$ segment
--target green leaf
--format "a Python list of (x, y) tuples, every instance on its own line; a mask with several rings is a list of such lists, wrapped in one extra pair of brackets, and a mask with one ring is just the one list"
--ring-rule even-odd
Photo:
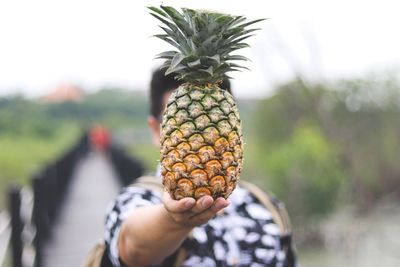
[(163, 6), (161, 5), (160, 7), (164, 12), (168, 14), (169, 17), (175, 21), (176, 20), (181, 21), (179, 20), (183, 20), (183, 16), (177, 10), (171, 6)]
[(179, 53), (176, 51), (172, 51), (172, 50), (170, 51), (166, 51), (161, 53), (155, 56), (157, 57), (154, 58), (159, 59), (163, 58), (168, 59), (172, 59), (176, 53)]
[(242, 16), (237, 16), (229, 23), (228, 23), (230, 27), (232, 27), (246, 20), (246, 17)]
[(188, 62), (187, 65), (191, 68), (193, 68), (201, 65), (201, 63), (200, 59), (196, 59), (198, 60), (192, 62)]
[(239, 43), (234, 46), (234, 47), (238, 49), (246, 48), (250, 47), (248, 44), (244, 43)]
[(239, 43), (234, 45), (229, 47), (230, 46), (226, 46), (219, 48), (220, 49), (216, 52), (223, 58), (224, 58), (229, 54), (234, 51), (244, 48), (248, 48), (249, 46), (248, 44), (244, 43)]
[(189, 55), (185, 57), (184, 61), (187, 62), (192, 62), (197, 60), (198, 59), (200, 58), (196, 55), (192, 55), (194, 54), (190, 55)]
[(255, 23), (260, 22), (266, 20), (265, 18), (261, 19), (258, 19), (242, 24), (237, 27), (242, 27), (244, 28)]
[(182, 47), (168, 36), (169, 35), (163, 34), (157, 34), (159, 35), (155, 35), (153, 36), (159, 38), (175, 47), (176, 48), (180, 51), (183, 52), (185, 51), (182, 51)]
[(168, 68), (165, 73), (166, 73), (166, 75), (174, 73), (176, 74), (180, 72), (179, 71), (186, 69), (187, 69), (187, 66), (183, 65), (184, 64), (180, 64), (176, 66), (174, 67), (176, 68)]
[(221, 16), (217, 17), (215, 21), (217, 22), (215, 23), (222, 24), (226, 24), (234, 20), (235, 19), (231, 16), (227, 15), (219, 15)]
[(183, 10), (183, 13), (185, 17), (190, 29), (192, 30), (191, 35), (188, 34), (188, 36), (192, 36), (197, 34), (197, 30), (196, 25), (194, 19), (194, 18), (196, 15), (196, 11), (195, 11), (191, 9), (185, 8), (181, 10)]
[(161, 22), (169, 27), (173, 30), (175, 28), (177, 29), (175, 25), (171, 22), (167, 20), (167, 19), (160, 16), (158, 14), (150, 13), (150, 15), (151, 15), (157, 19)]
[(226, 56), (224, 60), (228, 61), (231, 60), (237, 60), (248, 61), (249, 59), (247, 57), (239, 55), (230, 55)]
[(215, 65), (220, 65), (220, 56), (217, 54), (211, 57), (209, 56), (204, 57), (207, 59), (211, 61), (212, 63), (210, 64)]
[(200, 32), (207, 28), (207, 24), (206, 20), (205, 20), (203, 15), (199, 14), (193, 18), (196, 20), (194, 20), (198, 31)]
[(179, 38), (179, 32), (177, 32), (162, 26), (159, 26), (166, 34), (172, 38), (176, 39)]
[(206, 69), (198, 69), (198, 72), (205, 73), (209, 75), (210, 77), (213, 76), (213, 66), (210, 66)]
[(213, 35), (209, 37), (202, 43), (201, 47), (202, 45), (202, 47), (207, 49), (218, 37), (214, 35)]
[[(166, 74), (168, 74), (177, 71), (179, 69), (183, 69), (180, 67), (178, 67), (184, 58), (184, 56), (180, 53), (176, 53), (172, 59), (171, 63), (169, 67), (166, 72)], [(181, 65), (184, 67), (186, 66)]]
[(192, 50), (190, 44), (188, 44), (188, 40), (185, 36), (184, 37), (178, 29), (176, 32), (170, 30), (170, 29), (160, 26), (160, 28), (162, 28), (170, 38), (171, 39), (175, 40), (183, 49), (182, 49), (183, 51), (188, 52), (191, 50)]
[(230, 47), (234, 45), (235, 44), (239, 43), (244, 40), (254, 35), (247, 35), (245, 36), (244, 36), (240, 38), (234, 40), (226, 44), (227, 47)]
[(160, 9), (156, 7), (152, 6), (146, 8), (148, 8), (148, 9), (164, 17), (167, 17), (167, 14), (165, 13)]
[(247, 67), (233, 63), (228, 63), (228, 64), (230, 68), (243, 69), (249, 70)]
[(160, 68), (161, 69), (168, 69), (169, 65), (170, 67), (171, 61), (172, 60), (166, 60), (162, 65)]
[(174, 8), (170, 6), (161, 6), (162, 9), (168, 14), (171, 19), (183, 33), (187, 36), (189, 36), (193, 34), (193, 32), (188, 23), (184, 18), (185, 17)]
[(236, 28), (232, 28), (222, 33), (223, 38), (228, 38), (234, 35), (239, 35), (237, 34), (241, 35), (239, 34), (245, 29), (238, 27), (234, 27)]
[(234, 40), (240, 37), (248, 34), (255, 31), (259, 30), (259, 28), (255, 28), (255, 29), (244, 30), (235, 34), (231, 35), (231, 36), (226, 38), (226, 42)]
[(166, 17), (167, 19), (164, 18), (159, 16), (158, 14), (150, 13), (152, 16), (156, 18), (160, 21), (165, 25), (170, 28), (172, 32), (167, 32), (165, 27), (159, 26), (170, 35), (173, 36), (178, 36), (182, 38), (186, 39), (186, 38), (183, 31), (182, 33), (182, 31), (174, 21), (171, 22), (166, 20), (170, 18), (168, 16)]

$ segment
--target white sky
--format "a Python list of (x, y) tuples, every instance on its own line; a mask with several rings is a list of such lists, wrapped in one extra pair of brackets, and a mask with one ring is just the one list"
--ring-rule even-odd
[(399, 4), (394, 0), (346, 0), (325, 1), (319, 0), (290, 1), (286, 0), (275, 1), (191, 0), (158, 1), (130, 0), (107, 1), (97, 0), (38, 0), (32, 1), (0, 0), (0, 95), (20, 92), (32, 96), (38, 96), (44, 94), (60, 83), (70, 82), (80, 85), (89, 90), (95, 90), (104, 85), (113, 85), (146, 90), (151, 70), (161, 62), (153, 59), (154, 55), (170, 47), (160, 40), (149, 36), (162, 32), (157, 27), (157, 21), (147, 13), (146, 6), (163, 4), (177, 7), (206, 8), (239, 15), (246, 15), (250, 20), (262, 17), (270, 19), (257, 25), (263, 29), (248, 41), (252, 48), (243, 50), (239, 53), (247, 56), (253, 61), (247, 64), (251, 71), (232, 74), (235, 95), (254, 97), (270, 93), (275, 84), (289, 79), (297, 72), (312, 80), (325, 79), (362, 74), (374, 70), (398, 68), (400, 64), (400, 37), (397, 29), (400, 25)]

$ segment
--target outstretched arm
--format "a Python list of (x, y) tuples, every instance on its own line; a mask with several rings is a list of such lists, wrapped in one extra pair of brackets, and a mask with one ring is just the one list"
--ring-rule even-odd
[(223, 198), (219, 198), (215, 201), (209, 196), (204, 196), (196, 201), (192, 198), (185, 198), (178, 201), (171, 199), (168, 193), (165, 193), (163, 199), (164, 204), (141, 207), (132, 211), (122, 224), (119, 236), (118, 247), (121, 260), (127, 265), (131, 267), (144, 266), (160, 263), (167, 257), (177, 250), (187, 235), (194, 227), (205, 223), (213, 217), (221, 210), (229, 205), (229, 202)]

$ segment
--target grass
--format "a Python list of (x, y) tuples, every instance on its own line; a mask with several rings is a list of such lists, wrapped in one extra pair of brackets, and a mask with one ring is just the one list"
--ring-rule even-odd
[(145, 169), (145, 173), (154, 173), (158, 164), (159, 164), (159, 151), (150, 140), (147, 142), (142, 142), (134, 144), (131, 145), (128, 150), (128, 153), (132, 156), (137, 159), (144, 165)]
[(28, 185), (30, 176), (39, 171), (47, 163), (54, 161), (62, 152), (73, 144), (79, 135), (79, 128), (72, 125), (66, 125), (59, 129), (57, 134), (50, 138), (46, 138), (39, 136), (29, 136), (25, 135), (21, 136), (4, 135), (0, 135), (0, 189), (2, 193), (0, 197), (0, 209), (4, 208), (5, 202), (5, 193), (9, 185), (13, 184), (22, 185)]

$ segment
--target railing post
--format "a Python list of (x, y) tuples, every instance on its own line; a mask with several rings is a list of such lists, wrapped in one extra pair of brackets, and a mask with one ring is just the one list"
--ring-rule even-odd
[(45, 173), (46, 185), (47, 197), (48, 201), (47, 202), (48, 213), (49, 223), (53, 224), (54, 221), (57, 215), (59, 202), (57, 198), (58, 198), (57, 186), (57, 174), (55, 164), (51, 164), (46, 168)]
[(13, 186), (9, 188), (8, 196), (9, 200), (9, 210), (11, 218), (11, 236), (12, 258), (12, 267), (22, 267), (22, 253), (23, 247), (21, 235), (23, 226), (20, 213), (21, 207), (21, 203), (20, 188), (16, 187), (17, 186)]
[(35, 225), (36, 229), (36, 233), (34, 241), (35, 248), (36, 252), (35, 263), (35, 267), (39, 267), (42, 266), (42, 249), (44, 241), (47, 236), (48, 224), (48, 220), (46, 202), (46, 194), (45, 181), (43, 176), (39, 175), (33, 178), (32, 183), (33, 191), (34, 195), (33, 216), (33, 221)]

